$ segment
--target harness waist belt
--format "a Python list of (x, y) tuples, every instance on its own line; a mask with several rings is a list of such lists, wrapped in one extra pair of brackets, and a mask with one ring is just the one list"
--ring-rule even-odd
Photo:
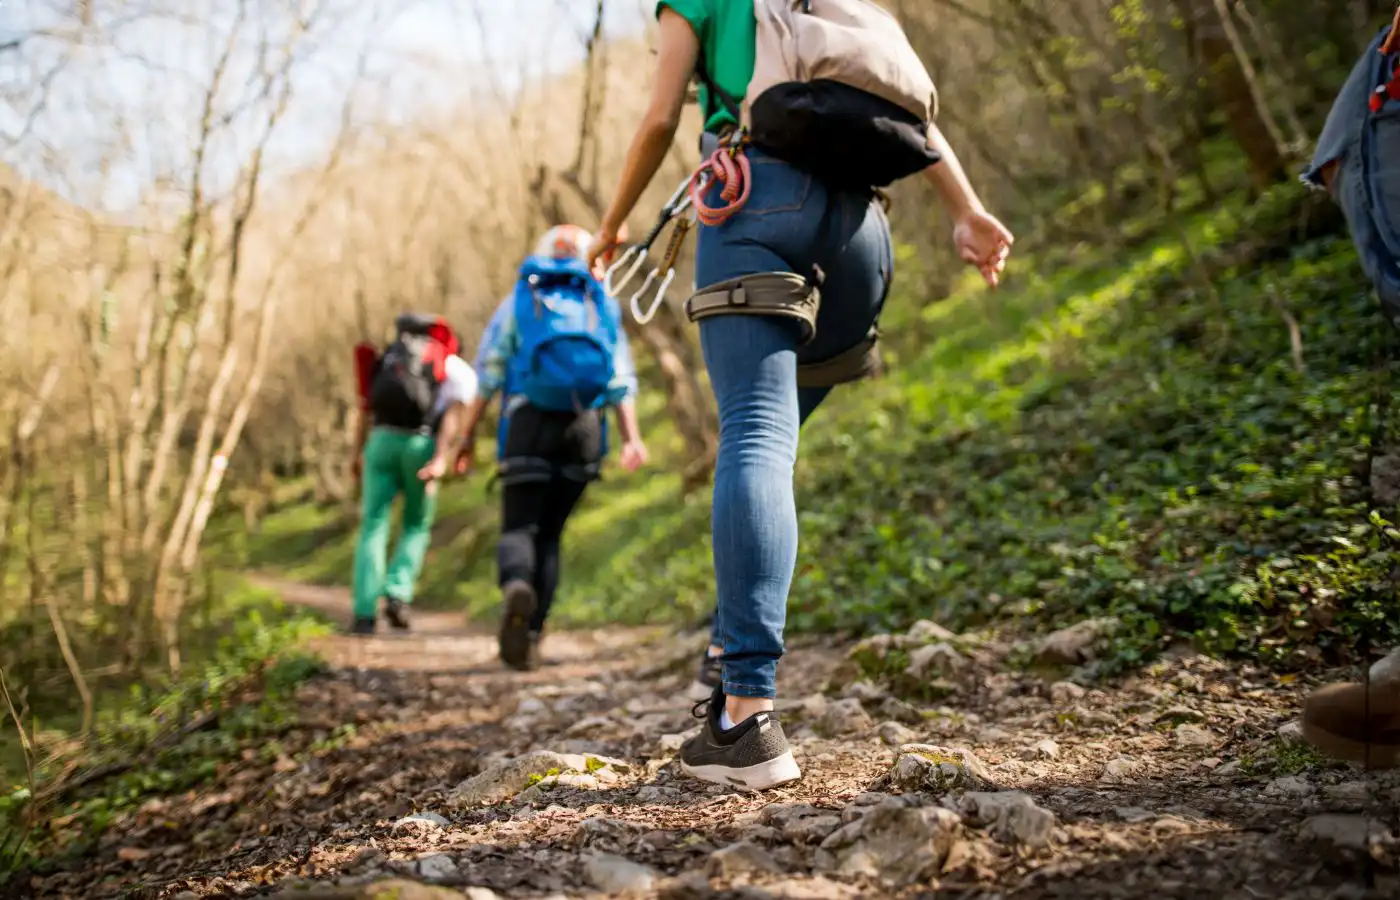
[(541, 457), (525, 456), (513, 456), (502, 459), (498, 465), (497, 478), (503, 486), (511, 486), (532, 483), (545, 483), (551, 481), (556, 475), (572, 481), (586, 483), (597, 479), (601, 472), (601, 461), (589, 463), (575, 463), (559, 465)]

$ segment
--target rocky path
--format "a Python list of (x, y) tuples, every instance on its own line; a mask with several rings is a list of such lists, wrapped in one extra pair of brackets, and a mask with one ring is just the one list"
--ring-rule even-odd
[[(674, 752), (695, 721), (684, 695), (702, 639), (623, 630), (554, 636), (544, 648), (553, 663), (525, 677), (498, 668), (491, 634), (465, 631), (455, 616), (421, 616), (411, 638), (329, 639), (320, 647), (334, 671), (301, 687), (298, 719), (272, 760), (251, 751), (200, 792), (154, 800), (112, 827), (97, 854), (27, 885), (33, 896), (83, 898), (310, 897), (404, 900), (625, 896), (782, 898), (912, 897), (1355, 898), (1400, 896), (1400, 777), (1322, 764), (1294, 741), (1293, 717), (1303, 685), (1183, 654), (1113, 686), (1091, 689), (1012, 666), (1016, 648), (985, 638), (949, 635), (931, 624), (865, 643), (856, 654), (877, 677), (857, 671), (848, 646), (797, 645), (783, 666), (781, 713), (806, 777), (791, 788), (752, 796), (688, 780), (676, 769)], [(344, 614), (339, 592), (283, 586), (291, 600)], [(939, 685), (937, 701), (907, 700), (911, 685)], [(1079, 654), (1073, 633), (1053, 650)]]

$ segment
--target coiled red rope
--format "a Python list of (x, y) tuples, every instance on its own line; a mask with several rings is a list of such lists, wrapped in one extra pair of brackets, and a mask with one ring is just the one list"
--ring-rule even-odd
[[(741, 148), (721, 147), (705, 160), (691, 177), (689, 191), (699, 221), (708, 226), (719, 226), (742, 209), (750, 195), (752, 171), (749, 161)], [(706, 173), (722, 186), (720, 197), (725, 205), (711, 208), (704, 201), (702, 196), (709, 183), (703, 179)]]

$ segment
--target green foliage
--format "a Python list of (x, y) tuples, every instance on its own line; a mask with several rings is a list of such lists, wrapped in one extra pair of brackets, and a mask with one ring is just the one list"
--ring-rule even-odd
[[(1400, 639), (1400, 623), (1382, 614), (1400, 565), (1394, 510), (1372, 510), (1364, 474), (1375, 436), (1395, 442), (1395, 421), (1378, 422), (1374, 400), (1393, 385), (1376, 363), (1391, 340), (1345, 236), (1296, 237), (1307, 199), (1297, 185), (1283, 185), (1248, 204), (1237, 199), (1181, 219), (1183, 228), (1128, 248), (1078, 246), (1051, 272), (1022, 256), (1004, 289), (990, 296), (970, 283), (936, 306), (896, 295), (886, 318), (893, 372), (880, 382), (837, 391), (806, 427), (796, 478), (802, 546), (787, 619), (792, 630), (857, 633), (902, 629), (920, 617), (963, 628), (996, 621), (1038, 631), (1093, 615), (1120, 619), (1102, 674), (1141, 664), (1172, 639), (1188, 636), (1208, 652), (1261, 654), (1278, 665), (1346, 656), (1362, 637), (1376, 643)], [(678, 502), (674, 475), (608, 480), (593, 491), (570, 526), (560, 618), (584, 624), (694, 620), (713, 605), (708, 495)], [(494, 612), (488, 539), (467, 572), (457, 557), (430, 564), (429, 584), (458, 584), (456, 598), (478, 615)], [(471, 486), (444, 497), (445, 509), (476, 509), (483, 528), (497, 501)], [(1283, 307), (1301, 324), (1303, 371), (1295, 368)], [(348, 540), (331, 549), (342, 573)]]
[[(309, 637), (326, 632), (323, 623), (303, 614), (270, 617), (256, 605), (261, 593), (244, 588), (243, 599), (251, 605), (225, 624), (225, 632), (206, 661), (180, 680), (153, 678), (129, 686), (125, 696), (111, 697), (99, 708), (94, 736), (78, 755), (45, 759), (35, 774), (39, 796), (75, 762), (82, 771), (112, 767), (115, 775), (100, 780), (58, 809), (33, 810), (29, 786), (9, 786), (18, 776), (11, 772), (0, 796), (0, 872), (59, 853), (78, 853), (114, 819), (152, 797), (185, 790), (214, 778), (249, 745), (274, 758), (281, 752), (278, 743), (266, 739), (294, 721), (292, 699), (298, 686), (326, 670), (324, 661), (297, 648)], [(353, 736), (353, 727), (331, 734), (321, 745), (332, 746)], [(238, 600), (230, 597), (228, 610), (238, 609)], [(42, 825), (30, 833), (37, 813)]]

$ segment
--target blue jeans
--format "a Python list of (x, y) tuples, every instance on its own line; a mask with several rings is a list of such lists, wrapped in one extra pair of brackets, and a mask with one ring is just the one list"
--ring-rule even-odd
[[(752, 188), (747, 205), (724, 225), (699, 229), (695, 282), (702, 287), (745, 275), (768, 272), (812, 273), (814, 264), (824, 273), (816, 337), (800, 348), (798, 327), (788, 320), (750, 315), (716, 315), (700, 321), (702, 350), (719, 411), (720, 443), (715, 475), (712, 526), (717, 595), (714, 642), (723, 649), (724, 692), (731, 696), (773, 698), (778, 659), (782, 656), (786, 605), (797, 557), (798, 527), (792, 480), (800, 427), (831, 389), (797, 387), (797, 364), (824, 362), (862, 342), (881, 311), (894, 267), (889, 227), (881, 206), (869, 193), (829, 190), (819, 180), (751, 148)], [(706, 200), (717, 204), (717, 185)]]

